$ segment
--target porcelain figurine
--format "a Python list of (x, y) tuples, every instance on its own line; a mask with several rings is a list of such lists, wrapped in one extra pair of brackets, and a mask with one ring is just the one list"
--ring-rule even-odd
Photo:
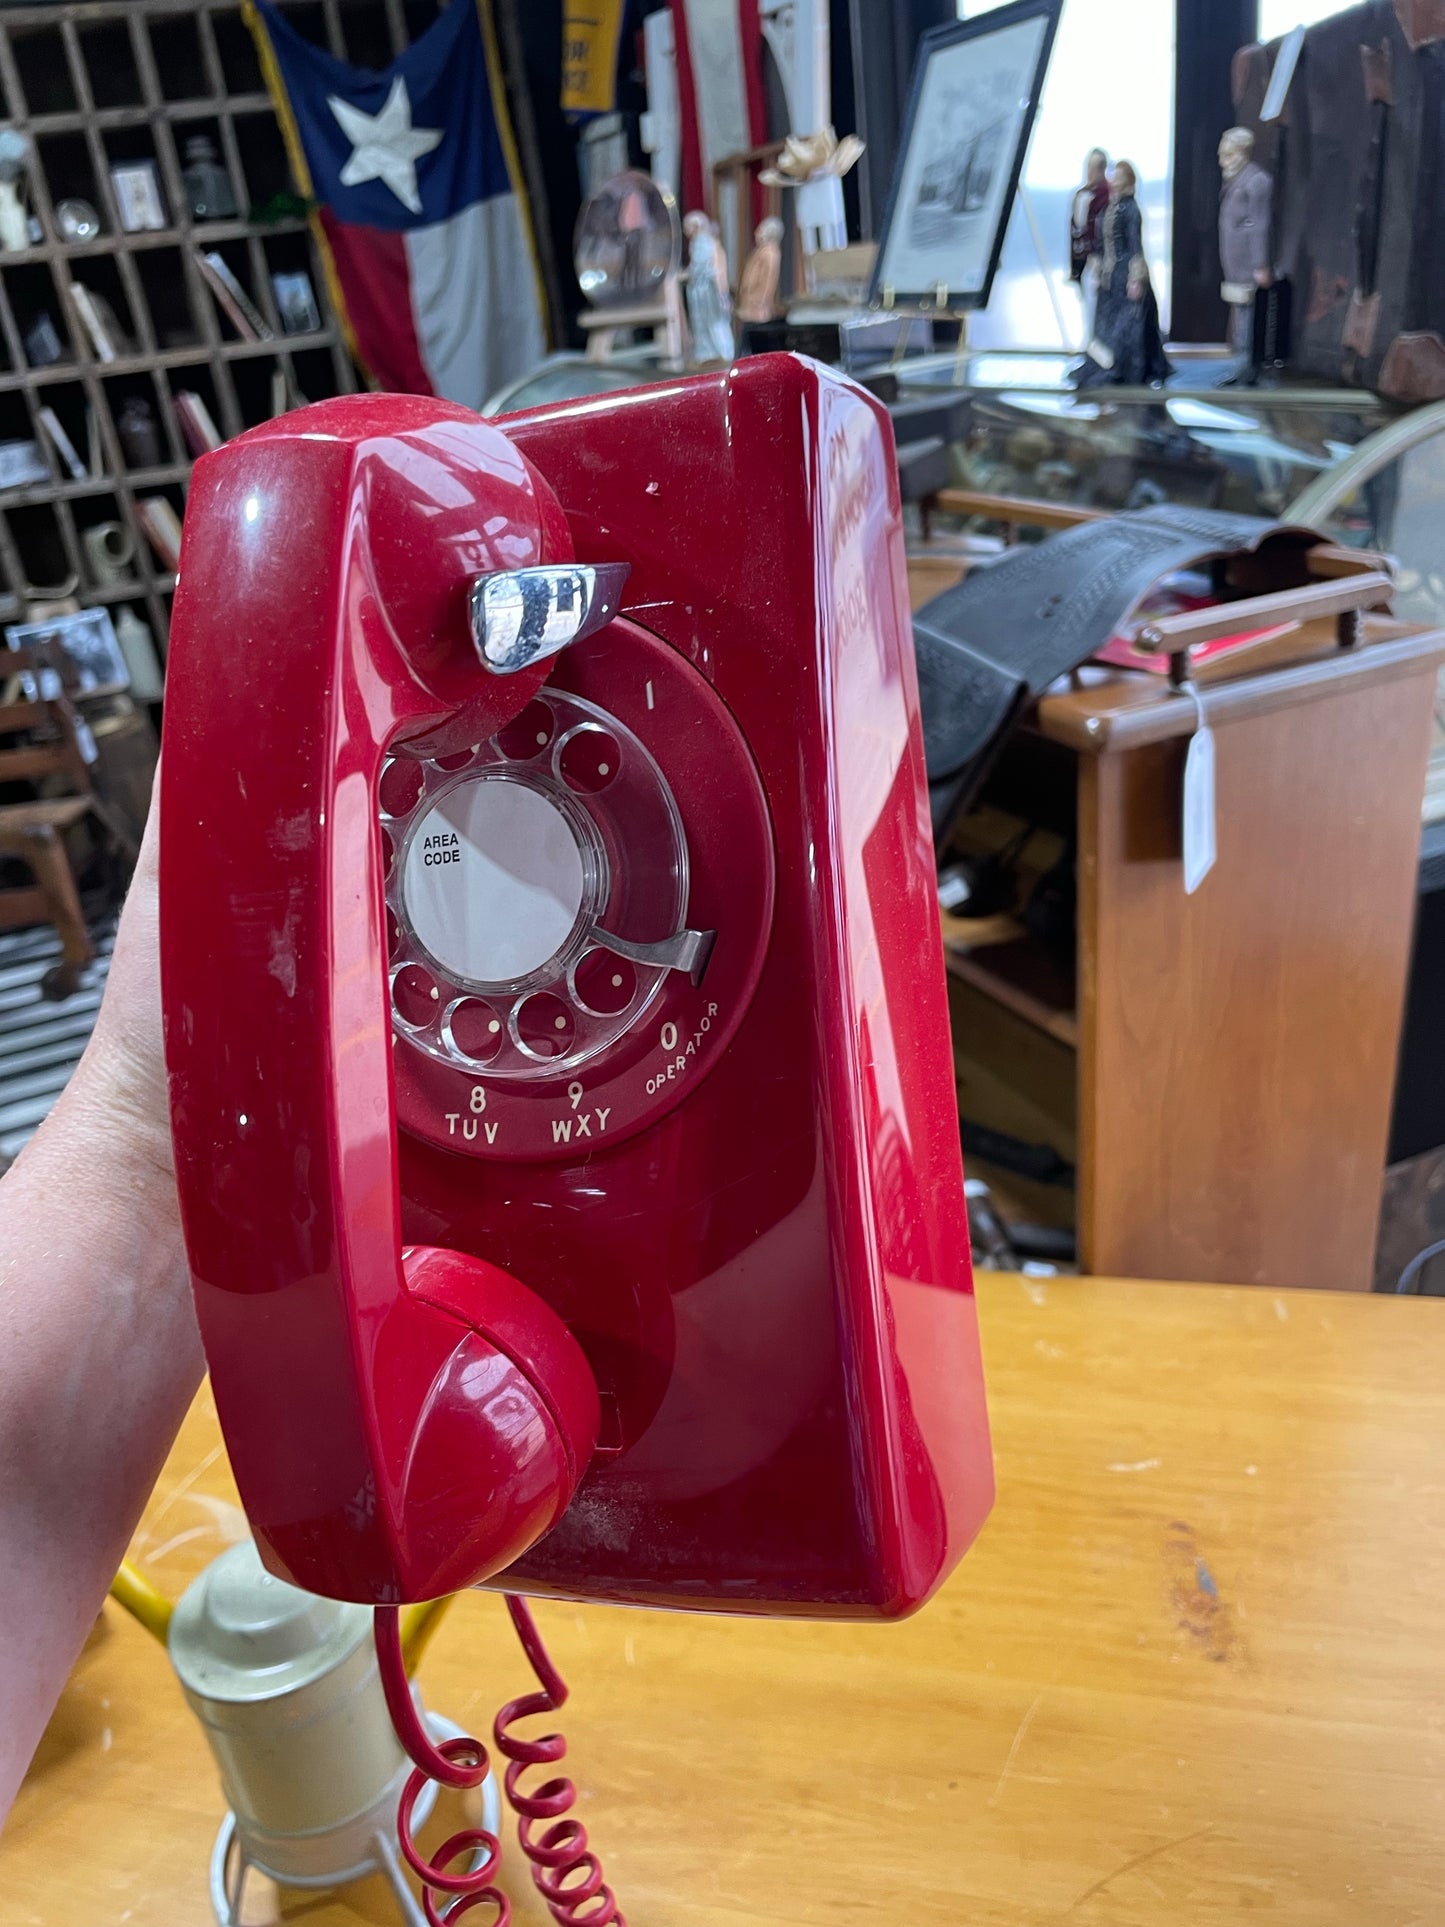
[(1086, 160), (1084, 181), (1072, 197), (1070, 213), (1070, 272), (1072, 280), (1091, 292), (1097, 283), (1103, 219), (1109, 203), (1109, 161), (1104, 149), (1092, 149)]
[(697, 209), (686, 216), (683, 227), (688, 240), (687, 314), (693, 338), (693, 359), (699, 363), (732, 360), (735, 347), (730, 296), (726, 278), (726, 262), (717, 234), (709, 216)]
[(1241, 352), (1250, 348), (1253, 307), (1257, 290), (1269, 286), (1274, 278), (1269, 252), (1274, 179), (1253, 160), (1254, 137), (1248, 128), (1235, 127), (1226, 131), (1219, 142), (1218, 157), (1222, 180), (1219, 217), (1219, 250), (1222, 276), (1221, 293), (1230, 310), (1229, 327), (1230, 346)]
[(1079, 387), (1102, 384), (1136, 386), (1161, 385), (1173, 371), (1164, 352), (1156, 301), (1142, 247), (1142, 216), (1136, 196), (1137, 180), (1133, 166), (1123, 159), (1114, 166), (1108, 203), (1102, 222), (1098, 293), (1093, 336), (1077, 378)]
[(747, 260), (740, 280), (737, 314), (745, 322), (764, 323), (773, 319), (777, 313), (781, 268), (781, 245), (784, 229), (782, 220), (775, 216), (767, 216), (759, 223), (754, 234), (755, 245)]

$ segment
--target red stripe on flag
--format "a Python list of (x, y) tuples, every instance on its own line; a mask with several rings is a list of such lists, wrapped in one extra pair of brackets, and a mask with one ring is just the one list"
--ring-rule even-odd
[(696, 90), (690, 52), (685, 0), (670, 0), (673, 20), (681, 137), (681, 184), (683, 213), (705, 208), (710, 204), (704, 179)]
[(330, 208), (322, 207), (320, 215), (342, 290), (352, 331), (362, 362), (385, 391), (429, 395), (434, 392), (423, 361), (412, 308), (409, 266), (403, 233), (338, 221)]
[(764, 45), (757, 0), (738, 0), (739, 40), (743, 66), (743, 77), (752, 145), (763, 145), (767, 139), (767, 109), (764, 79), (763, 50)]

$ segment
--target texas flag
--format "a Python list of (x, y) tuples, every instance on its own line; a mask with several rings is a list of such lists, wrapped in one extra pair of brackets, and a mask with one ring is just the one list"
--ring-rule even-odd
[(486, 0), (454, 0), (423, 35), (383, 72), (355, 69), (300, 36), (268, 0), (257, 0), (249, 12), (299, 188), (320, 203), (319, 223), (332, 289), (359, 360), (383, 389), (439, 396), (477, 409), (502, 384), (528, 371), (545, 352), (543, 301)]

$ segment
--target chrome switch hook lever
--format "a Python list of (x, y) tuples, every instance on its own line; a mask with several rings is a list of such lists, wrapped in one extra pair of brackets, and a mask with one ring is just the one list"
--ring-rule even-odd
[(622, 591), (631, 567), (626, 563), (590, 564), (570, 563), (491, 572), (475, 578), (470, 595), (471, 628), (479, 657), (487, 670), (500, 675), (515, 673), (600, 629), (618, 613)]
[[(595, 564), (571, 563), (492, 572), (475, 578), (469, 599), (474, 642), (483, 665), (495, 674), (511, 674), (552, 655), (606, 625), (618, 612), (622, 591), (631, 568), (627, 563)], [(613, 935), (594, 923), (589, 932), (592, 941), (618, 956), (641, 965), (686, 972), (695, 985), (702, 980), (717, 932), (683, 929), (658, 942), (643, 943)]]
[(591, 940), (614, 955), (639, 964), (687, 973), (695, 986), (701, 983), (716, 937), (716, 931), (684, 928), (672, 936), (656, 942), (638, 942), (613, 935), (594, 923), (589, 932)]

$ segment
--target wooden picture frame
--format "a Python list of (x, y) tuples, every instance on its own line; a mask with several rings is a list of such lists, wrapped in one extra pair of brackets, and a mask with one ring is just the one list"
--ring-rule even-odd
[[(64, 693), (73, 697), (120, 693), (129, 688), (131, 679), (107, 608), (93, 607), (5, 626), (3, 633), (8, 650), (23, 650), (47, 640), (54, 643), (73, 668), (63, 690), (59, 673), (42, 669), (39, 688), (29, 671), (21, 671), (21, 682), (27, 701), (54, 700)], [(0, 668), (6, 665), (0, 655)]]
[(990, 299), (1064, 0), (1015, 0), (980, 17), (930, 31), (919, 43), (869, 296), (872, 305), (937, 311), (985, 308)]

